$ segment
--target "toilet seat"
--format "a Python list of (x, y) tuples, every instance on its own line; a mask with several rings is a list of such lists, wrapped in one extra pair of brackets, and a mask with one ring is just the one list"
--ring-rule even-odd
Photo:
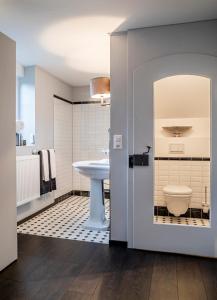
[(164, 187), (163, 190), (164, 193), (170, 195), (191, 195), (192, 193), (192, 189), (190, 187), (183, 185), (168, 185)]

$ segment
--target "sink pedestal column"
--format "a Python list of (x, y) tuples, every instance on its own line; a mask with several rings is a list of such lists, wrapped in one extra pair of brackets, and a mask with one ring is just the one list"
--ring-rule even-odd
[(103, 180), (91, 179), (91, 183), (90, 202), (90, 214), (88, 219), (84, 225), (85, 228), (89, 229), (98, 230), (96, 229), (103, 230), (107, 230), (109, 226), (109, 222), (106, 218), (105, 215), (104, 194)]

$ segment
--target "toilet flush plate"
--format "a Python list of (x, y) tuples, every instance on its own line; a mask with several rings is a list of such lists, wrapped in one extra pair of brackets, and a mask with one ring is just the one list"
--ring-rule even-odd
[(181, 153), (183, 154), (185, 149), (184, 144), (180, 143), (170, 143), (169, 146), (169, 152), (172, 153)]

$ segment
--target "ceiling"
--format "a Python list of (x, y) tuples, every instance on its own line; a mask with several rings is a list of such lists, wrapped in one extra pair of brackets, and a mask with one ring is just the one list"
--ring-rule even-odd
[(134, 28), (180, 23), (203, 20), (213, 19), (217, 18), (217, 0), (110, 0), (106, 1), (100, 0), (46, 0), (42, 1), (32, 0), (0, 0), (0, 31), (6, 34), (12, 38), (17, 42), (17, 60), (24, 65), (38, 65), (64, 81), (74, 86), (87, 85), (90, 79), (97, 76), (109, 74), (109, 33), (116, 31), (122, 31)]

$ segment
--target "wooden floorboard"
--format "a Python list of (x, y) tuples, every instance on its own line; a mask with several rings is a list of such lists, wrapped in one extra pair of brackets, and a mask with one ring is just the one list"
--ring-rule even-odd
[(154, 254), (142, 251), (137, 251), (136, 255), (134, 255), (134, 250), (129, 250), (126, 262), (124, 265), (120, 293), (120, 299), (125, 300), (123, 299), (129, 300), (134, 298), (139, 300), (144, 298), (144, 300), (149, 299), (150, 288), (153, 268)]
[(120, 300), (213, 300), (217, 300), (217, 260), (209, 259), (170, 254), (133, 250), (117, 246), (104, 245), (93, 243), (73, 241), (20, 234), (18, 238), (19, 260), (0, 273), (0, 300), (7, 300)]
[(177, 257), (177, 271), (178, 287), (178, 291), (179, 299), (182, 300), (207, 300), (207, 297), (205, 288), (201, 272), (200, 271), (199, 264), (200, 258), (199, 258), (180, 256), (181, 257)]
[(200, 259), (199, 264), (200, 271), (201, 273), (205, 288), (207, 297), (208, 300), (217, 299), (217, 263), (216, 263), (211, 259)]
[(177, 300), (179, 299), (178, 294), (178, 287), (176, 271), (176, 260), (177, 256), (175, 255), (161, 254), (156, 254), (154, 262), (153, 274), (152, 275), (150, 295), (149, 299), (152, 300)]

